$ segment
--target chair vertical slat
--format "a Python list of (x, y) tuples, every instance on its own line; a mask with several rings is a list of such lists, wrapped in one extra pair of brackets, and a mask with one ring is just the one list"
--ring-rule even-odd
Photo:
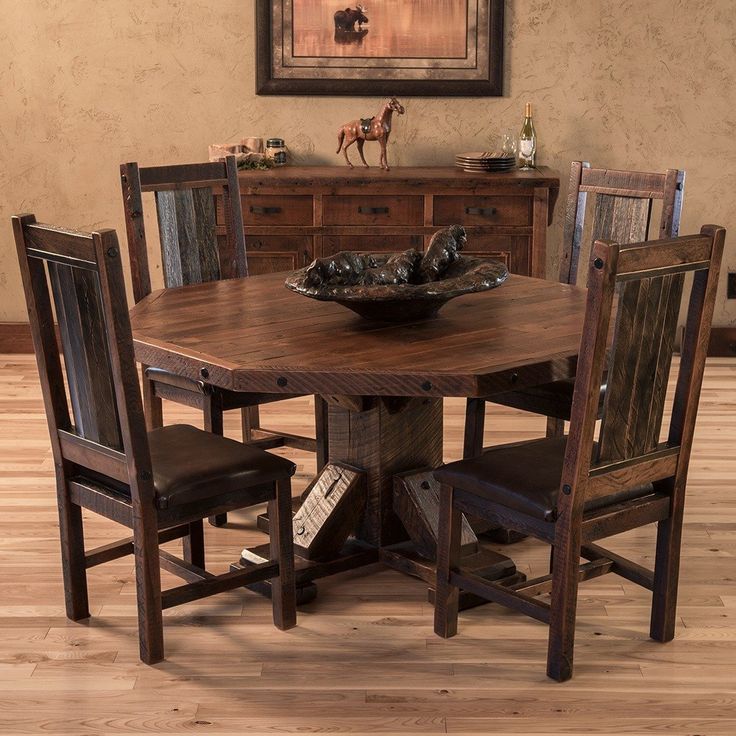
[(204, 282), (219, 280), (220, 276), (220, 266), (218, 256), (218, 244), (216, 234), (216, 216), (213, 190), (209, 187), (200, 187), (191, 190), (193, 206), (195, 238), (196, 247), (198, 251), (199, 267), (199, 281)]
[(155, 191), (155, 196), (161, 248), (163, 276), (166, 288), (176, 287), (184, 285), (177, 222), (177, 217), (175, 199), (175, 191), (171, 190)]
[(187, 190), (174, 190), (173, 195), (175, 212), (177, 239), (181, 269), (181, 276), (182, 284), (194, 284), (202, 282), (196, 230), (194, 204), (192, 189)]
[(106, 340), (104, 318), (102, 311), (99, 276), (97, 272), (49, 262), (49, 273), (58, 318), (71, 404), (77, 433), (86, 438), (115, 449), (122, 449), (121, 437), (110, 364), (110, 356)]
[[(653, 424), (661, 424), (652, 414), (653, 403), (663, 406), (663, 401), (655, 401), (655, 381), (661, 357), (664, 334), (663, 329), (666, 316), (670, 289), (671, 278), (667, 277), (650, 278), (647, 299), (644, 305), (645, 311), (644, 318), (637, 321), (649, 324), (646, 332), (640, 328), (641, 336), (634, 386), (631, 393), (629, 414), (630, 420), (627, 445), (627, 452), (632, 456), (642, 455), (655, 449), (656, 445), (648, 448), (647, 443), (652, 436), (650, 430)], [(667, 388), (660, 384), (660, 391)]]
[(629, 399), (633, 384), (642, 336), (641, 328), (637, 329), (637, 322), (641, 324), (639, 319), (640, 305), (647, 297), (649, 281), (634, 281), (623, 285), (619, 294), (618, 312), (616, 320), (612, 353), (607, 378), (607, 385), (598, 448), (598, 461), (624, 459), (627, 455), (626, 445), (631, 403)]
[(661, 335), (658, 354), (651, 368), (654, 375), (651, 400), (649, 406), (649, 423), (645, 430), (645, 437), (643, 437), (643, 446), (646, 452), (652, 451), (658, 444), (664, 413), (664, 406), (668, 382), (674, 350), (678, 319), (684, 284), (684, 274), (674, 274), (663, 278), (666, 285), (666, 302), (663, 302), (660, 327)]

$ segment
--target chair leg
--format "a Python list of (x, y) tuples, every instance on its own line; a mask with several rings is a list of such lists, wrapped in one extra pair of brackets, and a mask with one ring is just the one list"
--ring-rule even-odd
[(463, 458), (475, 457), (482, 454), (484, 437), (485, 413), (486, 403), (484, 399), (472, 398), (467, 400), (466, 409), (466, 415), (464, 435)]
[(453, 499), (454, 491), (452, 487), (443, 485), (440, 490), (440, 500), (435, 593), (434, 628), (435, 633), (444, 638), (452, 637), (457, 633), (459, 598), (459, 588), (450, 584), (450, 572), (459, 567), (461, 542), (461, 512), (454, 506)]
[[(204, 423), (204, 430), (221, 436), (224, 434), (223, 417), (223, 410), (216, 396), (211, 394), (206, 396), (203, 403)], [(227, 522), (227, 513), (209, 517), (208, 521), (212, 525), (218, 527), (224, 526)]]
[(656, 641), (665, 642), (670, 641), (674, 638), (675, 630), (681, 541), (682, 515), (678, 515), (658, 522), (652, 605), (650, 627), (650, 637)]
[(279, 562), (279, 576), (271, 580), (273, 619), (275, 626), (283, 631), (292, 628), (296, 625), (296, 595), (294, 563), (291, 487), (290, 479), (285, 479), (276, 483), (276, 498), (268, 502), (268, 510), (270, 525), (270, 558)]
[(561, 682), (572, 678), (578, 582), (579, 578), (580, 548), (579, 538), (572, 539), (567, 535), (566, 539), (556, 546), (553, 553), (553, 564), (549, 639), (548, 648), (547, 673), (549, 677)]
[(201, 520), (189, 523), (189, 534), (183, 538), (183, 556), (186, 561), (202, 569), (205, 569), (205, 558), (204, 529), (203, 522)]
[(145, 664), (156, 664), (164, 659), (163, 624), (161, 592), (160, 566), (157, 531), (153, 525), (144, 525), (139, 519), (134, 525), (134, 549), (138, 618), (140, 657)]
[(253, 430), (260, 428), (260, 415), (258, 406), (250, 406), (241, 409), (241, 416), (242, 434), (243, 442), (246, 444), (250, 443), (253, 439)]
[(82, 516), (82, 508), (69, 500), (63, 480), (59, 480), (58, 506), (59, 510), (61, 553), (66, 613), (69, 619), (76, 621), (90, 617), (88, 598)]
[(314, 395), (315, 409), (315, 417), (316, 443), (317, 447), (316, 452), (316, 461), (318, 474), (324, 468), (328, 461), (329, 457), (328, 409), (327, 402), (319, 395)]
[(551, 438), (558, 438), (564, 436), (565, 422), (564, 420), (552, 417), (547, 417), (546, 430), (546, 437)]
[[(155, 395), (154, 382), (146, 378), (144, 373), (142, 384), (142, 388), (143, 400), (146, 428), (149, 431), (163, 426), (162, 399)], [(144, 372), (146, 367), (142, 366)]]

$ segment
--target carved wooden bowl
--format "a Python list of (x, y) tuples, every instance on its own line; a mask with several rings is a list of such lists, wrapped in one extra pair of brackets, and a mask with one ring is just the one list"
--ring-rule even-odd
[[(508, 276), (508, 270), (502, 262), (488, 259), (461, 257), (448, 267), (440, 280), (419, 284), (364, 285), (350, 286), (325, 284), (318, 286), (311, 286), (305, 283), (307, 267), (292, 273), (284, 282), (287, 288), (305, 296), (319, 300), (336, 302), (369, 320), (389, 322), (405, 322), (432, 317), (451, 299), (466, 294), (486, 291), (500, 286)], [(379, 266), (385, 264), (391, 254), (374, 255), (375, 261)]]

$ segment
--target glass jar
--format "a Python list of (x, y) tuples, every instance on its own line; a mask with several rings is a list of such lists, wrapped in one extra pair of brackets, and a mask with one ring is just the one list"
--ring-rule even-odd
[(287, 162), (287, 149), (284, 140), (279, 138), (272, 138), (266, 140), (266, 156), (273, 162), (274, 166), (284, 166)]

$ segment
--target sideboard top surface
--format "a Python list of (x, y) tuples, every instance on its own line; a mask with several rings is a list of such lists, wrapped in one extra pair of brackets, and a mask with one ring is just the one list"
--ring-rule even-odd
[(238, 172), (243, 189), (274, 186), (283, 187), (304, 185), (306, 181), (318, 186), (359, 187), (370, 185), (405, 185), (412, 188), (422, 183), (432, 184), (450, 188), (456, 187), (466, 189), (488, 186), (519, 185), (526, 187), (544, 187), (554, 189), (559, 189), (559, 178), (556, 172), (544, 166), (530, 171), (524, 171), (469, 173), (455, 167), (395, 167), (388, 171), (384, 171), (377, 167), (351, 169), (345, 166), (286, 166), (267, 170), (247, 170)]

